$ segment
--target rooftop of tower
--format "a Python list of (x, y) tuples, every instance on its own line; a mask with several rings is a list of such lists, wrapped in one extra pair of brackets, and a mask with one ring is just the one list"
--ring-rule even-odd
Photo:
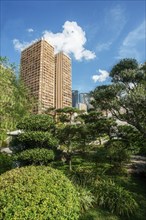
[[(36, 44), (42, 41), (43, 41), (49, 44), (54, 50), (54, 46), (53, 46), (49, 43), (48, 42), (48, 41), (43, 38), (40, 39), (36, 41), (30, 45), (29, 45), (20, 52), (22, 52), (26, 50)], [(62, 51), (59, 52), (54, 54), (56, 55), (60, 53), (62, 53), (63, 54), (71, 60), (70, 56)]]
[(20, 52), (22, 52), (34, 45), (42, 41), (44, 41), (49, 44), (53, 49), (54, 47), (49, 43), (47, 42), (49, 41), (45, 41), (47, 40), (40, 38), (42, 39), (40, 39), (36, 41), (33, 41), (35, 42), (29, 45)]

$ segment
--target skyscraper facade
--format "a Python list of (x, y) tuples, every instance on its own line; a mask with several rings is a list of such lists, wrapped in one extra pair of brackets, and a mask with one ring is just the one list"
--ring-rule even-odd
[(61, 108), (68, 107), (72, 106), (72, 99), (71, 86), (72, 88), (71, 81), (71, 59), (67, 56), (61, 52), (55, 56), (55, 104), (56, 108)]
[[(41, 113), (45, 110), (51, 107), (61, 108), (67, 106), (71, 106), (71, 60), (67, 56), (62, 53), (55, 56), (54, 53), (54, 49), (48, 42), (44, 40), (40, 40), (22, 51), (21, 58), (21, 77), (24, 83), (29, 90), (30, 96), (34, 97), (37, 103), (34, 109), (34, 113)], [(62, 91), (61, 93), (57, 92), (60, 89)]]

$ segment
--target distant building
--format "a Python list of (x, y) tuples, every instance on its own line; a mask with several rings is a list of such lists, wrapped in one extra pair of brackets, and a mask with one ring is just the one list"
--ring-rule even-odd
[(80, 93), (79, 96), (79, 103), (85, 104), (87, 106), (87, 110), (88, 109), (94, 108), (93, 107), (90, 103), (92, 99), (93, 98), (91, 98), (89, 93)]
[(34, 109), (34, 113), (41, 113), (45, 110), (51, 107), (62, 108), (68, 106), (72, 106), (71, 83), (71, 59), (62, 53), (60, 53), (55, 56), (54, 53), (54, 48), (46, 41), (42, 39), (23, 50), (21, 54), (21, 77), (24, 83), (29, 90), (30, 96), (34, 97), (37, 103)]
[(78, 95), (78, 90), (72, 90), (72, 107), (78, 108), (78, 104), (79, 100)]
[(83, 111), (87, 112), (87, 105), (83, 103), (78, 103), (78, 109), (81, 110), (85, 110)]

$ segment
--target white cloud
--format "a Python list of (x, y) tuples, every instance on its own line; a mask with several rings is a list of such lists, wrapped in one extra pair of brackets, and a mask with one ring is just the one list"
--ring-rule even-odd
[[(55, 53), (57, 53), (61, 51), (67, 54), (68, 55), (72, 55), (74, 56), (76, 60), (81, 60), (83, 59), (88, 60), (93, 59), (96, 57), (95, 53), (91, 51), (86, 49), (85, 46), (84, 46), (87, 41), (85, 34), (85, 33), (81, 27), (75, 22), (74, 21), (70, 22), (71, 21), (66, 21), (63, 26), (63, 31), (58, 33), (54, 33), (50, 31), (47, 31), (47, 30), (43, 32), (43, 39), (44, 39), (54, 47), (55, 51)], [(14, 47), (17, 51), (21, 51), (33, 43), (37, 41), (37, 39), (33, 41), (29, 42), (21, 42), (17, 39), (14, 39), (13, 41)], [(28, 32), (32, 32), (32, 29), (27, 29), (31, 31)]]
[(38, 39), (36, 39), (30, 42), (23, 42), (21, 43), (18, 39), (14, 39), (13, 42), (13, 43), (15, 50), (19, 51), (20, 52), (26, 48), (27, 47), (36, 42)]
[(95, 53), (89, 50), (85, 49), (85, 47), (84, 46), (87, 40), (85, 34), (85, 33), (81, 27), (75, 22), (66, 21), (63, 26), (63, 31), (58, 33), (53, 33), (49, 31), (44, 31), (43, 36), (48, 42), (54, 46), (55, 50), (56, 53), (62, 51), (67, 54), (70, 55), (74, 55), (75, 59), (78, 60), (86, 59), (87, 60), (93, 59), (96, 57)]
[(145, 46), (146, 28), (146, 21), (143, 21), (137, 28), (130, 32), (128, 34), (124, 40), (122, 44), (122, 45), (119, 50), (119, 54), (118, 58), (133, 57), (139, 60), (141, 56), (142, 53), (145, 53)]
[(30, 33), (35, 31), (31, 28), (30, 28), (26, 30)]
[(92, 80), (95, 82), (100, 81), (98, 82), (103, 82), (109, 77), (109, 73), (105, 70), (103, 70), (99, 69), (99, 73), (101, 74), (95, 75), (92, 76)]

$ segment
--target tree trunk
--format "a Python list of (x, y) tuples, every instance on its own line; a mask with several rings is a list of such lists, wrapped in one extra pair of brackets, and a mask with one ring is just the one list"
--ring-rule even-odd
[(71, 156), (69, 159), (69, 171), (72, 171), (72, 165)]

